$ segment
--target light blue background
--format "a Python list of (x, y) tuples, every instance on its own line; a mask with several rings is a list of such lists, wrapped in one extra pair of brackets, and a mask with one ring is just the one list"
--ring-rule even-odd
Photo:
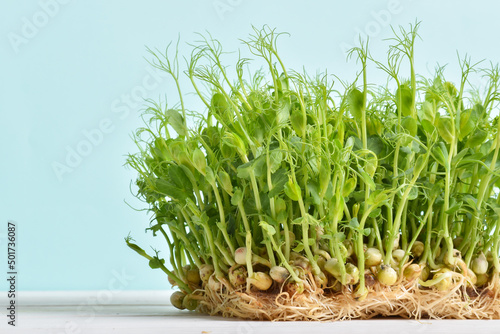
[[(118, 281), (120, 289), (166, 289), (171, 288), (162, 272), (149, 269), (147, 262), (126, 247), (123, 239), (130, 231), (140, 245), (160, 245), (143, 231), (149, 223), (145, 212), (134, 212), (124, 201), (136, 207), (142, 206), (130, 193), (130, 183), (136, 173), (123, 167), (126, 153), (137, 151), (129, 135), (140, 125), (141, 93), (156, 99), (166, 93), (172, 105), (178, 100), (171, 81), (163, 78), (155, 80), (148, 70), (146, 46), (162, 49), (181, 34), (183, 55), (189, 55), (185, 43), (196, 40), (195, 32), (208, 31), (222, 42), (226, 50), (245, 49), (237, 39), (248, 37), (252, 24), (258, 27), (267, 24), (292, 35), (281, 40), (280, 52), (288, 67), (300, 70), (304, 66), (310, 73), (327, 68), (329, 72), (349, 81), (353, 80), (356, 67), (353, 61), (346, 63), (343, 48), (353, 46), (359, 31), (370, 34), (372, 54), (384, 57), (387, 44), (383, 39), (392, 36), (389, 24), (406, 26), (417, 19), (422, 21), (420, 33), (423, 40), (417, 43), (416, 66), (419, 74), (430, 74), (436, 63), (449, 64), (446, 74), (455, 81), (459, 78), (456, 51), (469, 54), (473, 60), (487, 59), (498, 63), (500, 22), (497, 17), (500, 7), (495, 1), (267, 1), (260, 0), (180, 1), (155, 0), (151, 1), (61, 1), (3, 0), (0, 8), (0, 272), (6, 273), (6, 226), (9, 219), (18, 222), (18, 252), (19, 290), (71, 290), (106, 289)], [(53, 168), (55, 162), (65, 164), (69, 150), (88, 149), (81, 161), (73, 160), (73, 171), (57, 176)], [(372, 82), (385, 83), (385, 75), (373, 71), (369, 74)], [(92, 147), (85, 147), (86, 131), (94, 134)], [(92, 131), (102, 125), (107, 132), (101, 138)], [(5, 280), (1, 279), (0, 290), (6, 290)], [(140, 98), (129, 101), (127, 97), (135, 94)], [(190, 106), (198, 106), (187, 99)]]

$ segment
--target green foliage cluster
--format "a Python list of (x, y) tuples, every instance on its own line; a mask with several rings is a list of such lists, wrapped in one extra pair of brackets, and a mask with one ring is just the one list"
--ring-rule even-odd
[[(247, 58), (239, 58), (235, 65), (236, 80), (231, 80), (220, 43), (208, 36), (194, 46), (184, 73), (207, 110), (200, 112), (188, 111), (179, 83), (180, 71), (178, 58), (152, 51), (152, 65), (170, 74), (179, 89), (180, 104), (174, 109), (152, 101), (146, 113), (146, 125), (134, 135), (140, 152), (129, 155), (127, 164), (138, 172), (137, 196), (146, 203), (152, 217), (148, 230), (166, 240), (170, 255), (168, 268), (158, 252), (150, 256), (128, 237), (127, 244), (150, 261), (151, 268), (161, 268), (186, 295), (206, 285), (217, 288), (229, 287), (266, 290), (272, 286), (284, 284), (297, 293), (309, 288), (308, 277), (314, 277), (314, 284), (325, 289), (338, 289), (340, 285), (352, 285), (356, 298), (363, 299), (370, 290), (365, 280), (370, 274), (381, 284), (392, 285), (402, 276), (419, 284), (444, 290), (450, 287), (450, 271), (466, 276), (470, 284), (483, 285), (498, 276), (500, 233), (499, 160), (500, 138), (498, 112), (500, 70), (496, 65), (482, 70), (468, 58), (460, 59), (461, 81), (456, 85), (446, 80), (440, 67), (432, 79), (417, 76), (414, 70), (414, 47), (418, 27), (416, 23), (408, 31), (402, 28), (395, 32), (385, 63), (372, 58), (366, 42), (349, 53), (362, 66), (359, 75), (350, 85), (323, 74), (312, 76), (287, 69), (278, 54), (276, 45), (279, 34), (267, 27), (259, 29), (244, 42), (251, 54), (267, 63), (266, 70), (246, 73)], [(367, 80), (367, 64), (373, 64), (388, 75), (387, 85), (372, 85)], [(487, 84), (482, 91), (469, 86), (468, 77), (472, 72), (482, 74)], [(401, 72), (401, 65), (410, 69), (405, 77)]]

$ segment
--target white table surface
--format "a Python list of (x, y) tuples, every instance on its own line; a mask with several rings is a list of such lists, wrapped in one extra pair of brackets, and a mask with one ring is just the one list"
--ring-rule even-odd
[(227, 333), (236, 334), (262, 334), (266, 333), (279, 334), (308, 333), (314, 334), (323, 333), (350, 333), (355, 334), (396, 333), (400, 334), (413, 333), (475, 333), (479, 334), (492, 333), (500, 334), (500, 320), (424, 320), (420, 321), (395, 319), (358, 320), (338, 322), (278, 322), (244, 321), (219, 317), (213, 317), (193, 312), (177, 310), (169, 304), (169, 292), (161, 291), (133, 291), (121, 292), (99, 291), (88, 291), (84, 292), (20, 292), (17, 302), (17, 327), (7, 325), (5, 292), (0, 300), (1, 310), (0, 333), (49, 333), (54, 334), (119, 333), (123, 334), (134, 333), (146, 334), (165, 333), (186, 333), (209, 334)]

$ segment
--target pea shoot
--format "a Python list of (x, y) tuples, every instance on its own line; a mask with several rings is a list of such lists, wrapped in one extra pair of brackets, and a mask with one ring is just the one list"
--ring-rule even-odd
[[(152, 216), (148, 230), (166, 242), (164, 249), (147, 252), (127, 236), (126, 245), (148, 260), (150, 268), (162, 270), (179, 290), (172, 295), (172, 304), (178, 308), (250, 319), (287, 320), (326, 320), (395, 315), (406, 317), (498, 318), (500, 313), (499, 291), (500, 205), (500, 124), (498, 115), (500, 96), (500, 67), (493, 65), (483, 70), (468, 57), (460, 58), (461, 78), (457, 86), (446, 79), (442, 67), (429, 79), (415, 73), (414, 49), (419, 23), (395, 30), (386, 62), (373, 59), (366, 42), (351, 50), (348, 56), (357, 59), (361, 69), (351, 84), (321, 73), (313, 76), (286, 68), (276, 48), (280, 34), (264, 25), (243, 42), (253, 59), (240, 57), (233, 68), (226, 65), (221, 44), (208, 35), (194, 46), (183, 73), (176, 53), (151, 51), (152, 65), (170, 74), (179, 92), (179, 104), (169, 107), (165, 103), (150, 101), (144, 116), (145, 125), (133, 135), (139, 151), (128, 155), (127, 165), (137, 171), (136, 196), (144, 202)], [(180, 74), (184, 73), (205, 110), (193, 111), (187, 106), (194, 95), (183, 95)], [(368, 64), (389, 75), (385, 85), (370, 84)], [(482, 75), (487, 88), (469, 87), (471, 74)], [(248, 65), (253, 61), (263, 61), (263, 69), (251, 72)]]

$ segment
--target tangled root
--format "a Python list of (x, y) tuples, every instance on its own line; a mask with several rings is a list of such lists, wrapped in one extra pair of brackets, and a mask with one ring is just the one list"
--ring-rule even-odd
[(312, 284), (313, 288), (300, 294), (292, 295), (277, 288), (270, 292), (245, 292), (241, 290), (231, 290), (224, 288), (218, 291), (211, 290), (207, 287), (203, 290), (198, 290), (201, 295), (198, 311), (212, 315), (220, 315), (226, 317), (235, 317), (248, 320), (292, 321), (328, 321), (358, 319), (370, 319), (376, 317), (398, 317), (410, 319), (500, 319), (500, 298), (498, 285), (492, 284), (480, 289), (469, 287), (464, 278), (459, 280), (447, 291), (439, 291), (433, 288), (424, 288), (415, 282), (388, 287), (377, 284), (371, 287), (367, 297), (362, 301), (355, 300), (352, 293), (352, 287), (345, 287), (339, 292), (323, 291)]

